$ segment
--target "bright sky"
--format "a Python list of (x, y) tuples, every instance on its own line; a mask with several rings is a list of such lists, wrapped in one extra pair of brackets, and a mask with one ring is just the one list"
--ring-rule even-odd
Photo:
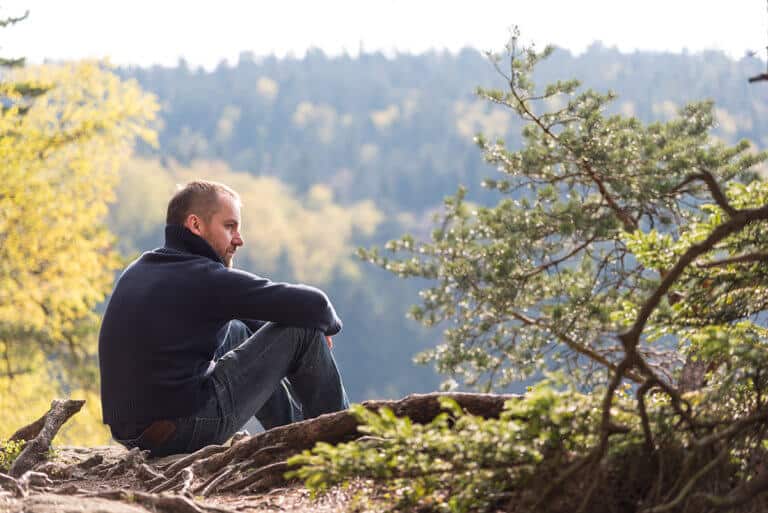
[(733, 0), (729, 2), (705, 0), (287, 0), (218, 0), (214, 2), (197, 0), (0, 0), (0, 18), (31, 10), (27, 21), (0, 31), (0, 56), (25, 56), (31, 61), (110, 57), (115, 64), (155, 64), (174, 65), (182, 55), (191, 64), (212, 68), (224, 58), (233, 64), (241, 51), (251, 51), (257, 55), (302, 55), (309, 47), (318, 47), (330, 54), (357, 54), (361, 46), (365, 51), (420, 52), (434, 48), (455, 51), (467, 45), (481, 50), (502, 49), (512, 24), (520, 25), (524, 38), (540, 44), (552, 43), (579, 53), (596, 40), (628, 52), (636, 49), (679, 52), (719, 49), (738, 59), (751, 49), (764, 59), (768, 36), (768, 15), (766, 0)]

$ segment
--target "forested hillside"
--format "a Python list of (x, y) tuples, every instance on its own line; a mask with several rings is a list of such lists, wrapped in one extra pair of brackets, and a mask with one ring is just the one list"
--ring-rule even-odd
[[(492, 198), (479, 184), (496, 173), (472, 141), (475, 133), (506, 138), (510, 147), (517, 147), (520, 122), (508, 109), (497, 108), (473, 95), (476, 86), (501, 87), (505, 81), (481, 52), (467, 49), (457, 54), (441, 53), (387, 57), (381, 54), (363, 54), (359, 58), (327, 56), (316, 50), (301, 58), (258, 58), (244, 52), (235, 66), (223, 63), (212, 71), (193, 69), (181, 60), (176, 68), (133, 68), (117, 70), (125, 78), (136, 78), (143, 89), (156, 94), (161, 105), (158, 147), (141, 146), (137, 156), (125, 168), (109, 221), (124, 253), (129, 255), (160, 244), (165, 202), (174, 185), (196, 175), (231, 182), (243, 191), (246, 245), (237, 265), (277, 280), (301, 280), (327, 289), (346, 324), (336, 350), (352, 400), (400, 396), (408, 392), (434, 390), (440, 379), (433, 371), (411, 364), (412, 356), (441, 338), (440, 328), (429, 331), (404, 318), (422, 283), (403, 282), (355, 258), (354, 247), (378, 245), (407, 231), (424, 237), (432, 228), (431, 219), (444, 197), (455, 192), (458, 183), (467, 186), (469, 200), (481, 204)], [(578, 78), (597, 90), (615, 89), (621, 97), (609, 107), (645, 121), (667, 120), (688, 101), (710, 98), (717, 103), (718, 136), (730, 142), (746, 137), (758, 148), (768, 148), (767, 88), (746, 82), (765, 65), (756, 59), (732, 60), (720, 53), (686, 54), (622, 53), (596, 44), (579, 57), (559, 50), (537, 68), (534, 79), (542, 84), (566, 77)]]

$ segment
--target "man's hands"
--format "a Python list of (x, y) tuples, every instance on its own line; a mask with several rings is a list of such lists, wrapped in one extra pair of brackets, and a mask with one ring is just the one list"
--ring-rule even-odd
[(325, 337), (327, 342), (328, 348), (331, 349), (333, 348), (333, 344), (332, 337), (326, 335)]

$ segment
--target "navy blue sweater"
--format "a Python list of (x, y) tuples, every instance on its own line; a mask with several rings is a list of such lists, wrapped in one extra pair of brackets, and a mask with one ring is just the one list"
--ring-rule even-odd
[(218, 331), (232, 319), (270, 321), (294, 326), (316, 328), (331, 336), (341, 330), (341, 322), (327, 296), (314, 287), (273, 282), (241, 270), (227, 268), (209, 244), (182, 226), (167, 225), (165, 246), (145, 253), (126, 268), (118, 280), (106, 308), (99, 336), (99, 355), (103, 419), (106, 424), (140, 423), (191, 415), (202, 405), (204, 376), (216, 349)]

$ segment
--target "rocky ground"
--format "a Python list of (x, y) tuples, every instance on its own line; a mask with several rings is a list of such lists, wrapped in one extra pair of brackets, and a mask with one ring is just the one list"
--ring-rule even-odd
[[(17, 497), (11, 492), (0, 489), (0, 512), (19, 513), (144, 513), (159, 511), (158, 507), (120, 498), (113, 499), (88, 495), (88, 491), (94, 495), (112, 490), (145, 491), (147, 486), (131, 473), (110, 478), (87, 474), (60, 480), (53, 479), (47, 486), (30, 487), (25, 497)], [(188, 503), (178, 502), (178, 506), (170, 506), (162, 510), (196, 513), (200, 511), (258, 512), (343, 512), (351, 494), (347, 490), (335, 489), (314, 500), (299, 482), (273, 489), (266, 493), (250, 493), (222, 494), (204, 499), (192, 496)], [(68, 466), (81, 464), (95, 457), (102, 457), (102, 464), (115, 464), (124, 459), (129, 452), (119, 446), (86, 447), (56, 447), (54, 463)], [(150, 464), (159, 465), (179, 459), (182, 455), (159, 460), (150, 460)], [(162, 493), (157, 496), (182, 497), (174, 493)]]
[[(7, 474), (0, 473), (0, 512), (21, 513), (75, 512), (84, 513), (108, 512), (197, 513), (343, 511), (351, 504), (361, 483), (354, 483), (351, 487), (334, 489), (317, 498), (311, 498), (309, 492), (299, 483), (286, 481), (287, 459), (319, 442), (334, 444), (359, 438), (358, 421), (350, 411), (336, 412), (255, 434), (239, 433), (226, 444), (205, 447), (192, 454), (150, 459), (146, 451), (135, 449), (128, 451), (118, 445), (88, 448), (76, 447), (55, 447), (52, 442), (60, 426), (80, 410), (84, 402), (75, 400), (54, 400), (48, 413), (28, 426), (23, 426), (8, 441), (23, 442), (23, 449), (13, 462)], [(397, 416), (409, 416), (414, 422), (429, 423), (441, 410), (439, 398), (449, 396), (470, 414), (497, 417), (506, 401), (516, 396), (458, 393), (444, 394), (412, 394), (398, 401), (368, 401), (362, 405), (375, 411), (386, 406)], [(53, 458), (50, 453), (51, 446), (55, 448)]]

